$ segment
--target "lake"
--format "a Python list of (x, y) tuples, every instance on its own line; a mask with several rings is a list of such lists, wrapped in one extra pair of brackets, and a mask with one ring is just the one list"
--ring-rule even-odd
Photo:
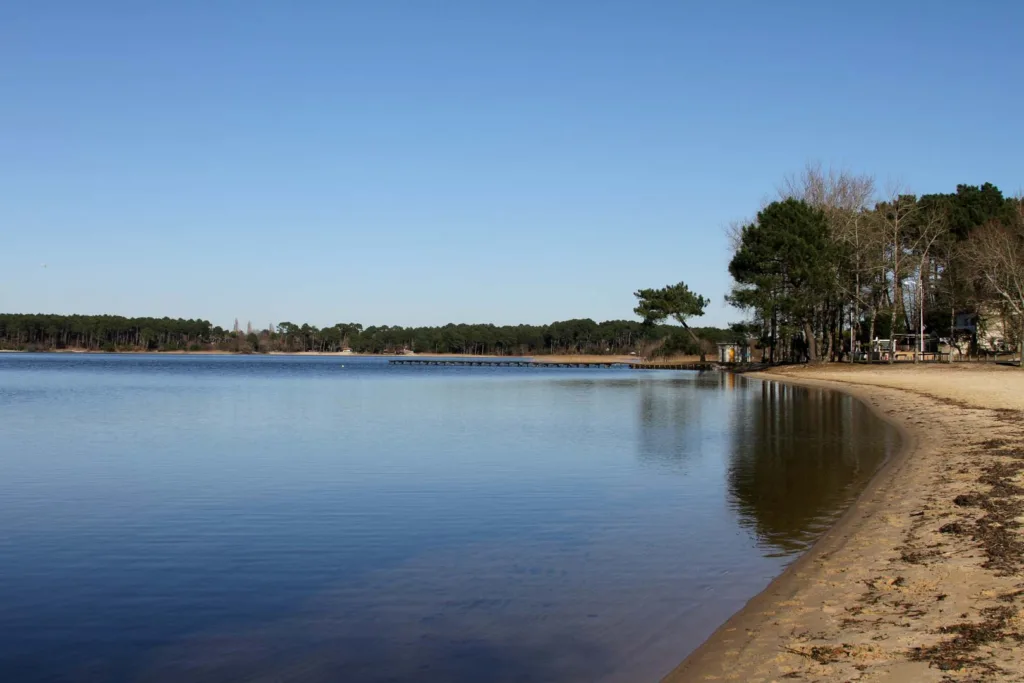
[(851, 397), (712, 372), (389, 366), (385, 359), (344, 357), (0, 354), (0, 681), (169, 681), (522, 682), (617, 683), (658, 680), (825, 531), (899, 443), (896, 432)]

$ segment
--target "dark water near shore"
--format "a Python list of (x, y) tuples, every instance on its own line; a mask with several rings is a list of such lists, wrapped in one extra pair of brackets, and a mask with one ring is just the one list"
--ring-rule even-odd
[(659, 679), (821, 534), (899, 442), (895, 433), (850, 397), (713, 373), (390, 367), (380, 360), (349, 358), (0, 355), (0, 681), (219, 681), (629, 682)]

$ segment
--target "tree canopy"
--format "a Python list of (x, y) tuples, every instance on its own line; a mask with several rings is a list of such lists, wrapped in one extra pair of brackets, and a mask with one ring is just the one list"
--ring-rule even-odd
[(783, 201), (773, 202), (758, 213), (756, 221), (742, 228), (739, 245), (729, 265), (729, 271), (736, 283), (730, 297), (731, 302), (742, 308), (755, 308), (766, 312), (772, 326), (772, 338), (779, 336), (779, 324), (804, 333), (809, 341), (804, 347), (809, 360), (817, 360), (815, 338), (811, 331), (816, 310), (822, 297), (827, 296), (831, 288), (831, 275), (837, 251), (828, 240), (828, 227), (825, 213), (801, 200), (790, 198)]
[(684, 281), (658, 289), (644, 289), (634, 292), (639, 301), (634, 311), (637, 315), (643, 318), (645, 323), (657, 323), (671, 318), (685, 327), (689, 318), (702, 316), (709, 300), (700, 295), (692, 293)]

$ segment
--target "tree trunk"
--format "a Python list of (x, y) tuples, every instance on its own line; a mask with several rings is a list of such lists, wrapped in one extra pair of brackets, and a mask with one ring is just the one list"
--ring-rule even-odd
[(871, 319), (869, 333), (868, 352), (867, 356), (869, 364), (873, 363), (873, 344), (875, 336), (877, 313), (877, 309), (873, 306), (871, 310)]
[(899, 307), (902, 311), (905, 325), (905, 329), (908, 333), (912, 326), (910, 318), (910, 313), (907, 309), (906, 306), (903, 277), (898, 280), (898, 289), (896, 294), (898, 297)]
[(814, 362), (818, 360), (817, 355), (817, 341), (814, 335), (810, 322), (804, 322), (804, 331), (806, 346), (806, 355), (808, 362)]
[(921, 291), (918, 313), (918, 320), (919, 350), (922, 362), (923, 360), (923, 355), (926, 351), (925, 346), (926, 342), (924, 337), (925, 313), (924, 309), (925, 303), (925, 292), (922, 286)]
[(952, 352), (955, 347), (959, 352), (959, 348), (955, 343), (955, 306), (951, 295), (950, 322), (950, 332), (949, 355), (949, 362), (953, 363), (953, 356)]
[(894, 363), (895, 355), (895, 323), (897, 316), (897, 310), (894, 301), (894, 305), (891, 309), (890, 321), (889, 350), (888, 364)]
[(834, 360), (835, 348), (836, 328), (834, 324), (835, 310), (829, 310), (827, 314), (823, 316), (823, 342), (825, 346), (825, 350), (822, 354), (822, 359)]
[(830, 325), (830, 352), (829, 356), (831, 361), (842, 362), (842, 358), (843, 348), (842, 343), (843, 317), (844, 311), (841, 302), (833, 312), (833, 324)]
[(851, 302), (850, 319), (850, 334), (849, 357), (849, 362), (852, 364), (855, 360), (854, 354), (855, 342), (859, 337), (860, 320), (857, 314), (857, 307), (855, 302)]
[(700, 360), (702, 363), (706, 361), (706, 353), (703, 345), (701, 341), (695, 334), (692, 330), (684, 321), (681, 320), (679, 321), (682, 325), (687, 331), (695, 343), (698, 347), (700, 355)]

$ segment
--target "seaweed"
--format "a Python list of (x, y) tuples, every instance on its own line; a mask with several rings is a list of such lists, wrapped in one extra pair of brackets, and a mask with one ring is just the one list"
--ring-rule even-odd
[(820, 664), (830, 664), (839, 661), (844, 657), (849, 657), (854, 647), (845, 643), (840, 646), (834, 646), (830, 647), (822, 646), (814, 646), (807, 650), (802, 650), (788, 647), (784, 648), (788, 652), (812, 659)]
[(1011, 639), (1021, 643), (1024, 639), (1019, 633), (1008, 630), (1009, 621), (1018, 613), (1015, 608), (1008, 606), (1001, 606), (982, 609), (983, 622), (966, 622), (940, 628), (938, 633), (954, 636), (928, 648), (914, 647), (910, 654), (911, 661), (923, 661), (943, 671), (958, 670), (969, 668), (977, 669), (986, 675), (993, 675), (1001, 671), (997, 666), (981, 659), (976, 655), (981, 647), (990, 643)]

